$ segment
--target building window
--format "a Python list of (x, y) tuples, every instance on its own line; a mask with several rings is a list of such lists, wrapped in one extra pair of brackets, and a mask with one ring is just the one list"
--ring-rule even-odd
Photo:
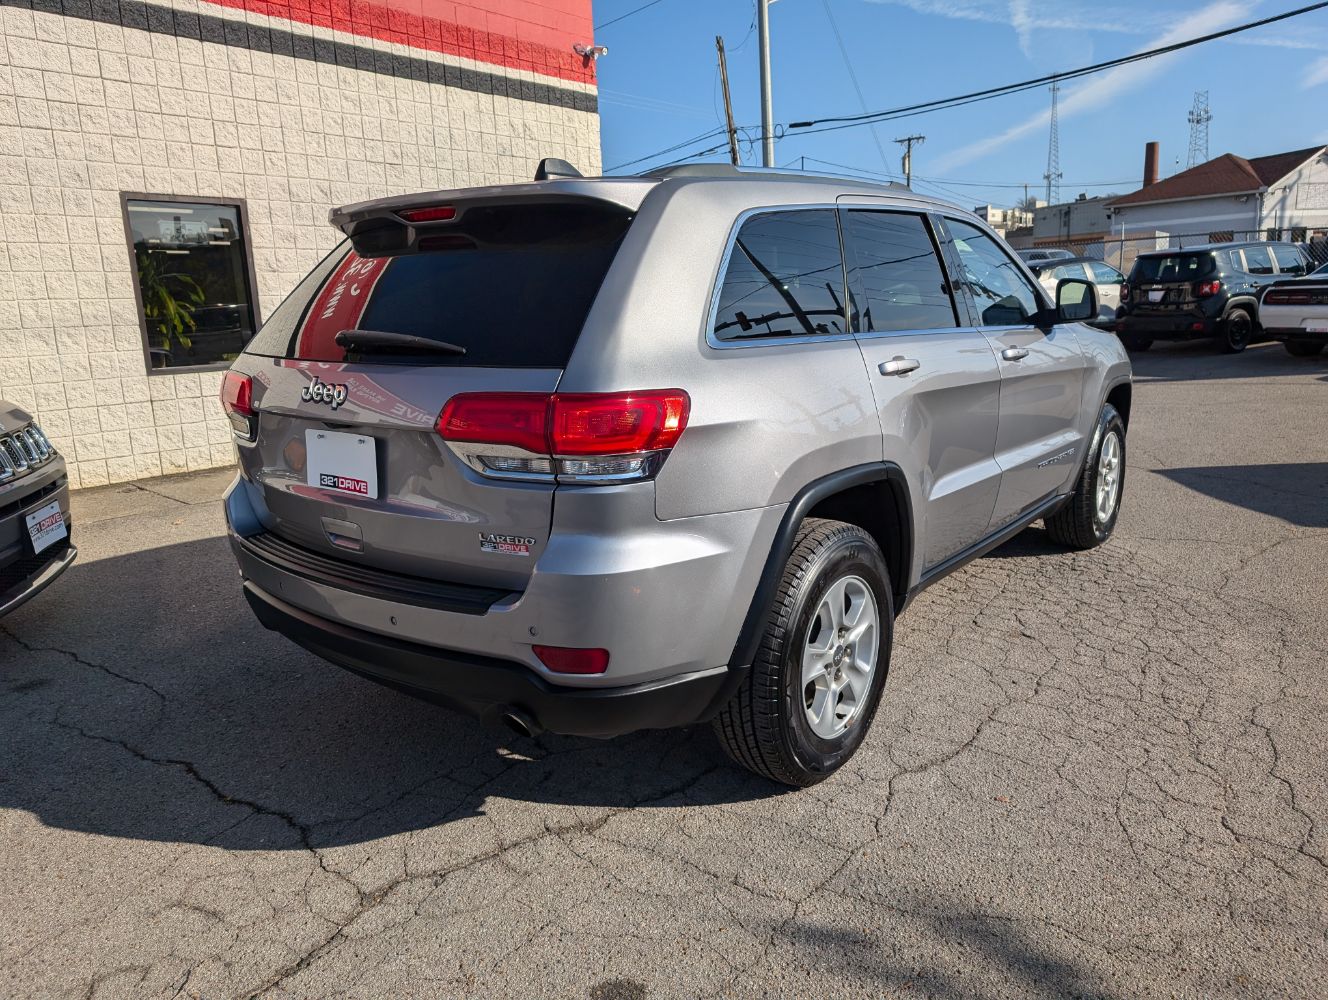
[(258, 321), (248, 247), (244, 203), (127, 194), (123, 201), (147, 364), (150, 370), (214, 368), (229, 365), (253, 335)]

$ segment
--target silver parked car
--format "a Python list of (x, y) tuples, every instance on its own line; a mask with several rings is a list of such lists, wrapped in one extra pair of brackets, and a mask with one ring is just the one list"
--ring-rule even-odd
[(1097, 311), (1091, 284), (1063, 281), (1059, 308), (995, 234), (969, 213), (892, 185), (695, 165), (631, 178), (561, 177), (529, 183), (390, 198), (333, 210), (330, 220), (347, 236), (268, 320), (226, 377), (222, 398), (234, 429), (241, 471), (224, 502), (246, 596), (261, 622), (336, 664), (518, 729), (595, 736), (710, 721), (735, 760), (778, 782), (807, 786), (837, 770), (861, 744), (883, 693), (896, 615), (925, 587), (1040, 519), (1057, 542), (1086, 549), (1111, 536), (1122, 495), (1131, 370), (1117, 338), (1078, 323)]
[(77, 554), (70, 537), (69, 487), (64, 461), (29, 414), (12, 404), (0, 400), (0, 616), (20, 606), (49, 585), (71, 565)]

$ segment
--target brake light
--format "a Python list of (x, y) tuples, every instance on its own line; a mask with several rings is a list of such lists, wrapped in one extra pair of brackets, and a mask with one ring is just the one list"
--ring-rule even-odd
[(1263, 300), (1265, 304), (1274, 305), (1307, 305), (1312, 304), (1312, 297), (1310, 292), (1270, 290), (1265, 295)]
[(1205, 298), (1214, 296), (1220, 293), (1222, 286), (1221, 280), (1213, 280), (1198, 283), (1196, 291), (1197, 296), (1201, 298)]
[(673, 447), (685, 426), (689, 399), (681, 390), (624, 394), (600, 394), (554, 395), (550, 438), (553, 454), (581, 456), (622, 454), (667, 449)]
[(252, 378), (233, 371), (227, 371), (224, 376), (220, 393), (220, 401), (236, 434), (240, 435), (249, 440), (253, 439), (255, 434), (256, 414), (252, 399)]
[(601, 674), (606, 671), (610, 656), (608, 650), (600, 648), (575, 648), (534, 645), (533, 650), (541, 662), (552, 672), (566, 674)]
[(415, 223), (423, 223), (447, 221), (453, 220), (456, 216), (456, 210), (454, 206), (434, 206), (398, 211), (398, 216), (408, 222)]
[(1129, 301), (1131, 294), (1131, 288), (1129, 284), (1122, 284), (1120, 287), (1120, 299), (1123, 303)]
[(437, 433), (471, 466), (486, 475), (500, 477), (614, 481), (652, 477), (685, 429), (691, 401), (684, 391), (675, 389), (619, 393), (564, 394), (504, 393), (462, 393), (445, 404), (436, 424)]

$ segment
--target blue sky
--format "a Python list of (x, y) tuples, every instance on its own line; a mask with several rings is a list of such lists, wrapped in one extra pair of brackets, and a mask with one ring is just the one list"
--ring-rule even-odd
[[(779, 0), (770, 8), (775, 122), (882, 109), (959, 94), (1123, 56), (1305, 5), (1306, 0), (919, 0)], [(1164, 175), (1184, 168), (1189, 143), (1186, 116), (1196, 90), (1210, 91), (1210, 154), (1262, 155), (1328, 142), (1328, 9), (1299, 18), (1064, 85), (1060, 100), (1062, 198), (1133, 190), (1139, 185), (1145, 141), (1160, 140)], [(713, 36), (725, 36), (737, 123), (759, 124), (756, 36), (752, 0), (663, 0), (651, 8), (597, 31), (596, 42), (611, 49), (598, 63), (603, 159), (605, 170), (718, 127), (723, 117)], [(776, 144), (776, 164), (834, 170), (825, 161), (875, 173), (898, 173), (901, 148), (892, 140), (917, 131), (928, 138), (914, 153), (915, 188), (965, 203), (1011, 204), (1023, 195), (1023, 184), (1040, 193), (1046, 168), (1049, 92), (1040, 90), (884, 124), (802, 137), (793, 132)], [(646, 0), (595, 0), (595, 22), (601, 26)], [(841, 41), (861, 88), (861, 102), (840, 48)], [(744, 163), (759, 163), (759, 148), (743, 147)]]

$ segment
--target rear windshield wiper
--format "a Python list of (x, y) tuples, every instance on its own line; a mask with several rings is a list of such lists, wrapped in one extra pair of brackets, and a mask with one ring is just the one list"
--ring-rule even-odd
[(361, 353), (433, 353), (453, 355), (464, 355), (468, 352), (465, 347), (452, 343), (409, 334), (386, 331), (351, 329), (341, 331), (335, 335), (334, 342), (345, 350)]

